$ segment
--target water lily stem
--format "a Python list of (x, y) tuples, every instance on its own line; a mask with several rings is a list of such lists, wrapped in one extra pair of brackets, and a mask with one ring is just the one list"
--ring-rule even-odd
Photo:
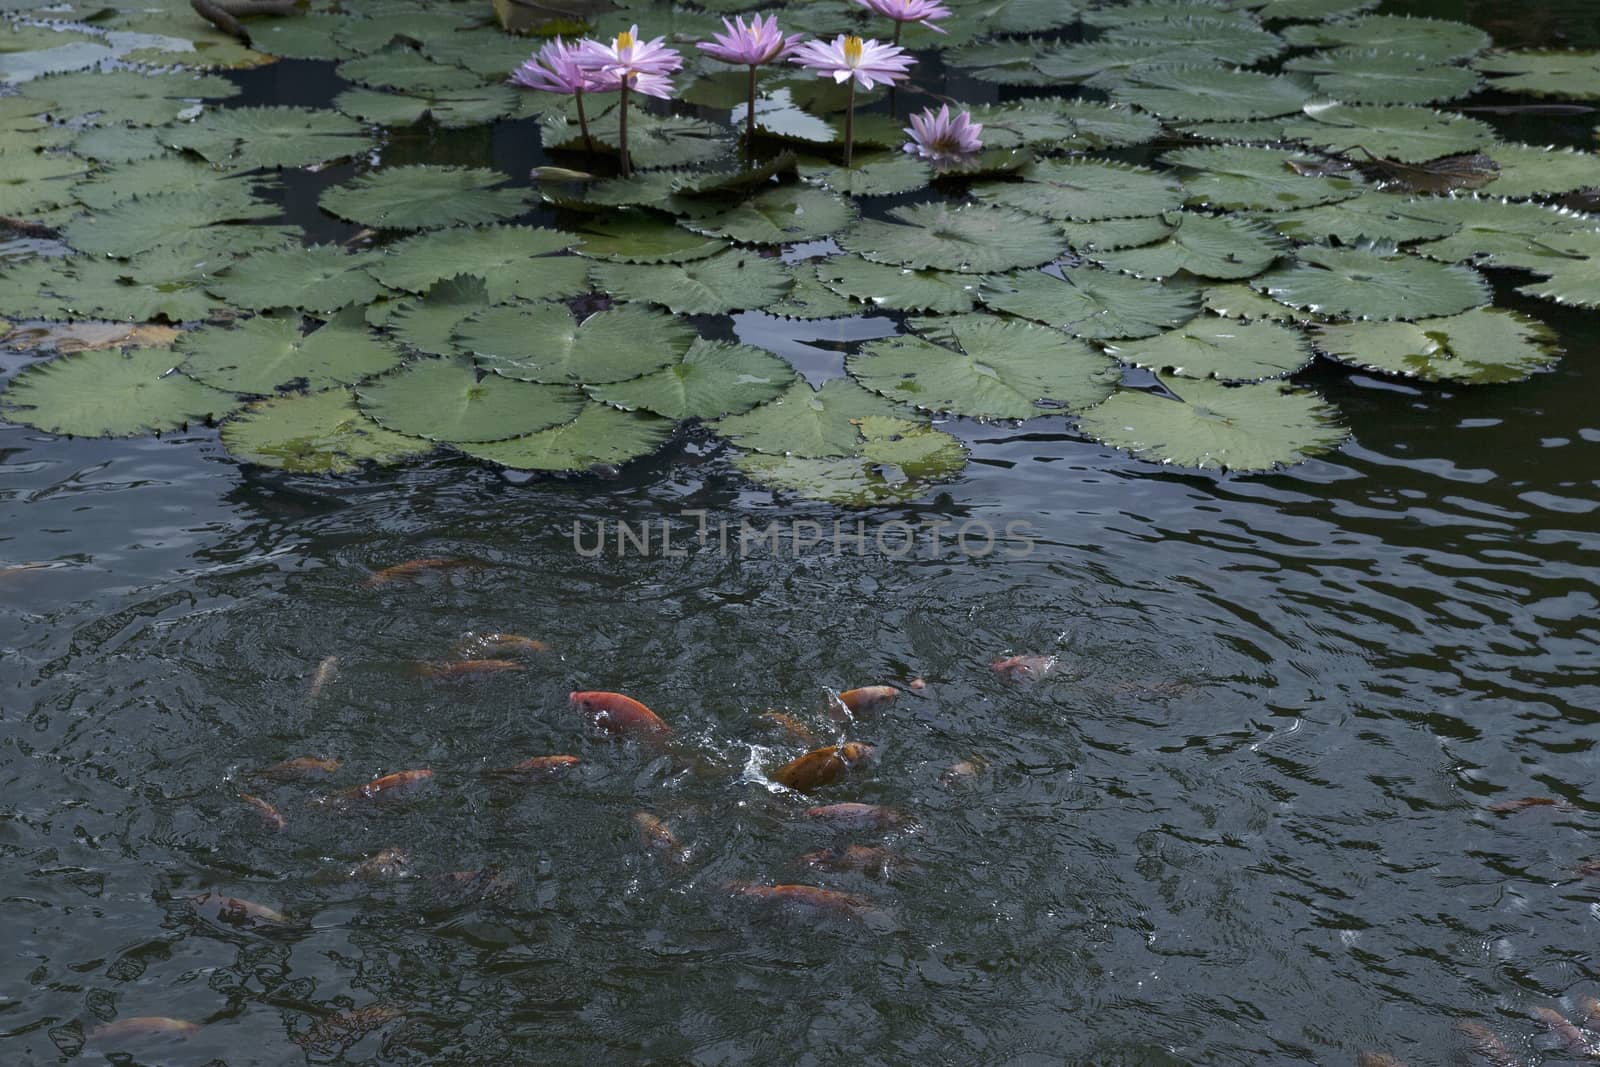
[(755, 132), (756, 110), (757, 80), (757, 65), (751, 65), (749, 69), (747, 126), (746, 139), (746, 157), (748, 162), (753, 163), (755, 150)]
[(625, 77), (620, 87), (620, 108), (619, 127), (620, 175), (624, 178), (630, 178), (632, 173), (628, 147), (628, 128), (629, 84)]
[(583, 100), (583, 94), (581, 90), (575, 90), (574, 95), (578, 119), (586, 150), (591, 156), (594, 152), (594, 143), (587, 122)]
[(854, 125), (855, 80), (852, 76), (848, 83), (847, 105), (844, 134), (845, 148), (844, 164), (846, 169), (850, 169), (852, 164)]
[[(897, 117), (897, 92), (895, 84), (891, 83), (889, 88), (888, 101), (889, 116), (893, 118)], [(892, 44), (897, 47), (900, 43), (901, 35), (904, 23), (896, 19)]]

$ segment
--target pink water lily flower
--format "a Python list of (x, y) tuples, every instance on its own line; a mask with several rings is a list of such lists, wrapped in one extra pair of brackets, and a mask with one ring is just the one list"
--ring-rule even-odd
[(597, 89), (619, 91), (619, 169), (622, 177), (631, 177), (632, 171), (628, 147), (629, 91), (665, 99), (671, 96), (674, 87), (668, 75), (682, 67), (682, 57), (677, 51), (663, 44), (664, 36), (644, 42), (638, 41), (638, 29), (636, 25), (612, 39), (610, 47), (589, 39), (582, 42), (579, 63), (593, 72)]
[(723, 18), (726, 34), (713, 34), (713, 42), (698, 42), (697, 47), (714, 58), (735, 65), (755, 66), (765, 64), (789, 55), (801, 43), (803, 35), (784, 36), (779, 27), (775, 16), (769, 16), (764, 20), (757, 14), (747, 26), (741, 16), (734, 19)]
[(908, 22), (921, 23), (931, 30), (941, 33), (946, 33), (931, 20), (947, 18), (953, 14), (951, 10), (935, 0), (857, 0), (857, 2), (878, 14), (896, 21), (895, 42), (898, 43), (902, 25)]
[(915, 60), (898, 46), (881, 44), (875, 40), (863, 40), (855, 35), (840, 35), (832, 42), (811, 41), (801, 44), (791, 57), (791, 61), (818, 71), (818, 77), (832, 76), (837, 83), (848, 83), (849, 91), (847, 102), (844, 134), (845, 150), (844, 162), (847, 168), (852, 165), (855, 91), (857, 83), (869, 90), (879, 83), (892, 84), (904, 79)]
[(558, 35), (516, 69), (507, 80), (510, 84), (535, 90), (573, 95), (575, 101), (581, 132), (587, 149), (593, 152), (593, 141), (588, 127), (583, 100), (583, 93), (598, 88), (592, 71), (584, 66), (581, 59), (584, 51), (582, 44), (568, 45)]
[(980, 134), (983, 128), (981, 124), (972, 122), (970, 113), (964, 110), (952, 118), (948, 105), (942, 105), (937, 115), (929, 107), (909, 118), (911, 125), (903, 131), (912, 139), (903, 146), (903, 150), (931, 161), (952, 161), (982, 150)]

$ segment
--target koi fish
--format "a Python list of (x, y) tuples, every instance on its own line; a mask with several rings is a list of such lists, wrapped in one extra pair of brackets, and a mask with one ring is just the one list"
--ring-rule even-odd
[(267, 829), (273, 832), (281, 832), (288, 826), (285, 818), (273, 805), (259, 797), (241, 792), (238, 796), (253, 809)]
[(650, 709), (638, 701), (618, 693), (599, 691), (579, 691), (569, 694), (569, 703), (589, 718), (594, 725), (618, 736), (634, 736), (659, 740), (671, 735), (671, 728)]
[(419, 676), (434, 678), (455, 678), (504, 672), (521, 671), (526, 669), (523, 664), (511, 660), (501, 659), (470, 659), (435, 663), (421, 662), (416, 663), (415, 671)]
[(808, 728), (790, 715), (782, 712), (774, 711), (768, 711), (758, 716), (758, 720), (784, 733), (792, 739), (804, 744), (811, 744), (814, 740), (814, 736)]
[(1487, 806), (1485, 810), (1498, 814), (1515, 813), (1538, 807), (1552, 807), (1563, 811), (1570, 810), (1570, 805), (1563, 801), (1555, 798), (1542, 796), (1529, 796), (1495, 803)]
[(380, 851), (366, 858), (350, 870), (348, 875), (351, 879), (367, 881), (383, 881), (410, 877), (412, 861), (408, 853), (396, 848), (389, 848)]
[(879, 876), (887, 876), (891, 869), (906, 862), (887, 849), (879, 846), (851, 845), (843, 849), (831, 848), (821, 849), (803, 854), (800, 859), (803, 864), (814, 869), (835, 873), (844, 872), (858, 872)]
[(330, 776), (339, 770), (342, 765), (341, 761), (307, 755), (289, 759), (255, 772), (256, 777), (274, 780), (288, 780), (322, 778)]
[(857, 918), (870, 909), (870, 902), (860, 897), (821, 887), (801, 884), (763, 885), (735, 882), (728, 887), (735, 895), (766, 902), (797, 906)]
[(981, 761), (969, 758), (960, 760), (952, 764), (941, 773), (939, 780), (941, 784), (947, 788), (958, 788), (971, 783), (982, 772), (983, 766)]
[(481, 657), (503, 657), (511, 655), (536, 655), (551, 652), (551, 646), (544, 641), (513, 634), (495, 632), (484, 634), (467, 634), (453, 646), (454, 653), (461, 658), (470, 659)]
[(1583, 1011), (1582, 1023), (1586, 1026), (1591, 1026), (1600, 1020), (1600, 1001), (1591, 996), (1584, 996), (1579, 998), (1579, 1005)]
[(434, 771), (426, 769), (414, 769), (391, 773), (375, 779), (343, 794), (344, 798), (350, 800), (375, 799), (388, 799), (414, 792), (431, 784)]
[(1596, 1050), (1591, 1044), (1587, 1035), (1563, 1015), (1553, 1009), (1541, 1007), (1532, 1010), (1531, 1015), (1534, 1019), (1544, 1022), (1562, 1042), (1567, 1051), (1579, 1056), (1593, 1056)]
[(998, 659), (990, 664), (991, 669), (997, 673), (1004, 674), (1014, 680), (1038, 681), (1057, 670), (1059, 661), (1056, 655), (1022, 655)]
[(412, 580), (433, 572), (477, 566), (474, 562), (469, 560), (449, 558), (421, 558), (411, 560), (382, 569), (371, 574), (365, 582), (366, 587), (375, 588), (387, 585), (398, 580)]
[(843, 826), (879, 828), (893, 828), (904, 824), (907, 820), (903, 814), (887, 807), (864, 803), (839, 803), (829, 805), (812, 807), (805, 810), (805, 816)]
[(186, 904), (198, 914), (213, 920), (227, 924), (244, 926), (258, 924), (287, 925), (291, 922), (285, 915), (267, 906), (240, 898), (208, 892), (185, 900)]
[(784, 765), (771, 775), (772, 780), (797, 791), (807, 792), (835, 782), (857, 766), (871, 760), (876, 752), (872, 746), (856, 742), (850, 742), (839, 746), (829, 746), (813, 750)]
[(834, 695), (830, 702), (830, 711), (836, 720), (846, 721), (853, 716), (872, 714), (892, 704), (898, 695), (898, 690), (891, 686), (883, 685), (875, 685), (847, 690)]
[(648, 812), (640, 811), (633, 814), (633, 819), (639, 830), (641, 840), (646, 848), (664, 853), (667, 857), (680, 864), (688, 861), (690, 852), (682, 847), (677, 837), (661, 819)]
[(1471, 1047), (1476, 1053), (1495, 1067), (1520, 1067), (1517, 1060), (1499, 1038), (1487, 1028), (1475, 1022), (1469, 1021), (1459, 1021), (1456, 1025), (1457, 1030), (1467, 1039)]
[(562, 754), (531, 757), (513, 766), (487, 772), (494, 775), (523, 777), (528, 778), (547, 777), (580, 764), (580, 757)]
[(314, 701), (318, 700), (324, 689), (336, 679), (341, 659), (337, 656), (328, 656), (321, 660), (313, 673), (309, 688), (309, 700)]
[(1358, 1067), (1407, 1067), (1402, 1061), (1389, 1054), (1369, 1051), (1363, 1051), (1358, 1054)]
[(159, 1037), (182, 1038), (188, 1037), (201, 1029), (199, 1024), (169, 1017), (153, 1016), (123, 1018), (97, 1027), (88, 1033), (86, 1041), (98, 1043), (113, 1041)]

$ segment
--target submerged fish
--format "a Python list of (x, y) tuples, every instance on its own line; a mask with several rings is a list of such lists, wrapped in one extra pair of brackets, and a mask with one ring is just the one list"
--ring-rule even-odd
[(879, 828), (891, 828), (903, 825), (908, 820), (902, 813), (883, 806), (865, 803), (839, 803), (808, 808), (804, 813), (807, 817), (845, 826)]
[(1591, 1043), (1588, 1035), (1559, 1012), (1549, 1008), (1541, 1007), (1532, 1010), (1530, 1014), (1534, 1019), (1544, 1022), (1561, 1041), (1567, 1051), (1579, 1056), (1591, 1056), (1596, 1054), (1596, 1049)]
[(791, 789), (807, 792), (835, 782), (857, 766), (869, 762), (874, 756), (876, 751), (872, 746), (856, 742), (850, 742), (842, 745), (819, 748), (804, 754), (781, 767), (771, 775), (772, 780)]
[(370, 1034), (403, 1014), (399, 1010), (381, 1005), (371, 1005), (363, 1008), (352, 1009), (327, 1016), (314, 1024), (306, 1033), (294, 1036), (292, 1040), (310, 1053), (324, 1057), (336, 1057)]
[(288, 780), (321, 778), (332, 776), (343, 764), (338, 760), (307, 755), (289, 759), (255, 772), (256, 777), (274, 780)]
[(512, 766), (490, 771), (486, 773), (500, 776), (534, 778), (550, 776), (580, 764), (580, 758), (572, 755), (559, 754), (531, 757)]
[(663, 720), (647, 707), (638, 701), (618, 693), (599, 691), (577, 691), (569, 694), (569, 703), (590, 719), (593, 724), (613, 734), (660, 740), (670, 735), (671, 729)]
[(1386, 1053), (1363, 1051), (1358, 1054), (1357, 1063), (1359, 1067), (1406, 1067), (1405, 1063), (1396, 1057)]
[(251, 807), (266, 828), (274, 832), (281, 832), (286, 828), (287, 824), (285, 817), (271, 804), (259, 797), (241, 792), (238, 796)]
[(313, 673), (309, 688), (309, 700), (314, 701), (318, 700), (324, 689), (336, 679), (341, 661), (339, 657), (330, 655), (321, 660)]
[(495, 632), (484, 634), (469, 633), (453, 646), (453, 652), (461, 658), (472, 659), (483, 657), (502, 657), (512, 655), (535, 655), (549, 653), (551, 646), (540, 640), (513, 634)]
[(799, 859), (808, 867), (829, 872), (858, 872), (886, 878), (895, 867), (904, 865), (908, 862), (882, 846), (869, 846), (856, 844), (843, 848), (825, 848), (803, 854)]
[(412, 860), (409, 854), (397, 848), (387, 848), (364, 859), (349, 870), (349, 878), (367, 881), (382, 881), (405, 878), (411, 875)]
[(92, 1029), (87, 1035), (87, 1041), (97, 1043), (158, 1037), (183, 1038), (193, 1034), (202, 1028), (199, 1024), (169, 1017), (155, 1016), (142, 1016), (115, 1020)]
[(854, 716), (872, 714), (891, 705), (898, 695), (898, 690), (891, 686), (876, 685), (856, 688), (830, 695), (829, 710), (836, 720), (845, 721)]
[(1582, 1022), (1584, 1026), (1593, 1026), (1596, 1022), (1600, 1022), (1600, 1001), (1592, 996), (1581, 996), (1578, 1002), (1583, 1013)]
[(1538, 807), (1550, 807), (1565, 811), (1570, 810), (1570, 806), (1564, 801), (1555, 798), (1542, 796), (1530, 796), (1503, 801), (1488, 805), (1485, 810), (1496, 814), (1515, 813)]
[(474, 561), (454, 558), (418, 558), (394, 565), (375, 572), (369, 576), (365, 583), (368, 588), (380, 587), (398, 580), (412, 580), (431, 573), (447, 570), (472, 567), (477, 565)]
[(758, 716), (759, 721), (785, 734), (792, 739), (801, 743), (810, 744), (815, 740), (810, 729), (789, 714), (773, 710), (765, 712)]
[(778, 905), (793, 906), (808, 910), (819, 911), (847, 918), (862, 918), (874, 912), (871, 902), (861, 897), (817, 886), (800, 884), (765, 885), (737, 882), (728, 887), (734, 895)]
[(439, 662), (420, 662), (416, 664), (415, 671), (419, 676), (437, 678), (456, 678), (505, 672), (518, 672), (526, 669), (524, 665), (516, 661), (501, 659), (472, 659), (466, 660)]
[(957, 788), (968, 784), (975, 779), (982, 772), (984, 765), (983, 761), (977, 759), (969, 758), (954, 762), (941, 773), (939, 780), (941, 784), (947, 788)]
[(1015, 680), (1037, 681), (1055, 672), (1059, 665), (1059, 658), (1054, 655), (1022, 655), (997, 659), (990, 664), (991, 670), (997, 673), (1004, 674)]
[(648, 812), (640, 811), (633, 814), (633, 819), (639, 831), (641, 841), (646, 848), (662, 853), (674, 862), (680, 864), (687, 862), (689, 858), (689, 851), (682, 847), (677, 837), (667, 825), (658, 817)]
[(912, 679), (907, 683), (907, 688), (911, 691), (920, 693), (925, 691), (929, 687), (925, 679), (919, 676)]
[(350, 800), (373, 799), (389, 799), (414, 792), (430, 785), (433, 778), (433, 771), (426, 769), (413, 769), (393, 773), (379, 777), (343, 794), (344, 798)]
[(1495, 1034), (1487, 1028), (1475, 1022), (1462, 1020), (1457, 1022), (1456, 1028), (1467, 1040), (1470, 1046), (1477, 1054), (1495, 1067), (1520, 1067), (1518, 1060)]
[(199, 915), (227, 924), (244, 926), (256, 924), (287, 925), (291, 922), (285, 915), (267, 906), (241, 898), (208, 892), (186, 899), (185, 903)]

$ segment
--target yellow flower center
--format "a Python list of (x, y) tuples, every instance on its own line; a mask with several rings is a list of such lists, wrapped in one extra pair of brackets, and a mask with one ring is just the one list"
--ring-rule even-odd
[(631, 31), (623, 31), (618, 36), (616, 40), (616, 48), (619, 53), (632, 48), (634, 45), (634, 39)]
[(847, 36), (843, 44), (843, 52), (846, 63), (852, 67), (858, 66), (862, 58), (863, 44), (862, 39), (856, 36)]

